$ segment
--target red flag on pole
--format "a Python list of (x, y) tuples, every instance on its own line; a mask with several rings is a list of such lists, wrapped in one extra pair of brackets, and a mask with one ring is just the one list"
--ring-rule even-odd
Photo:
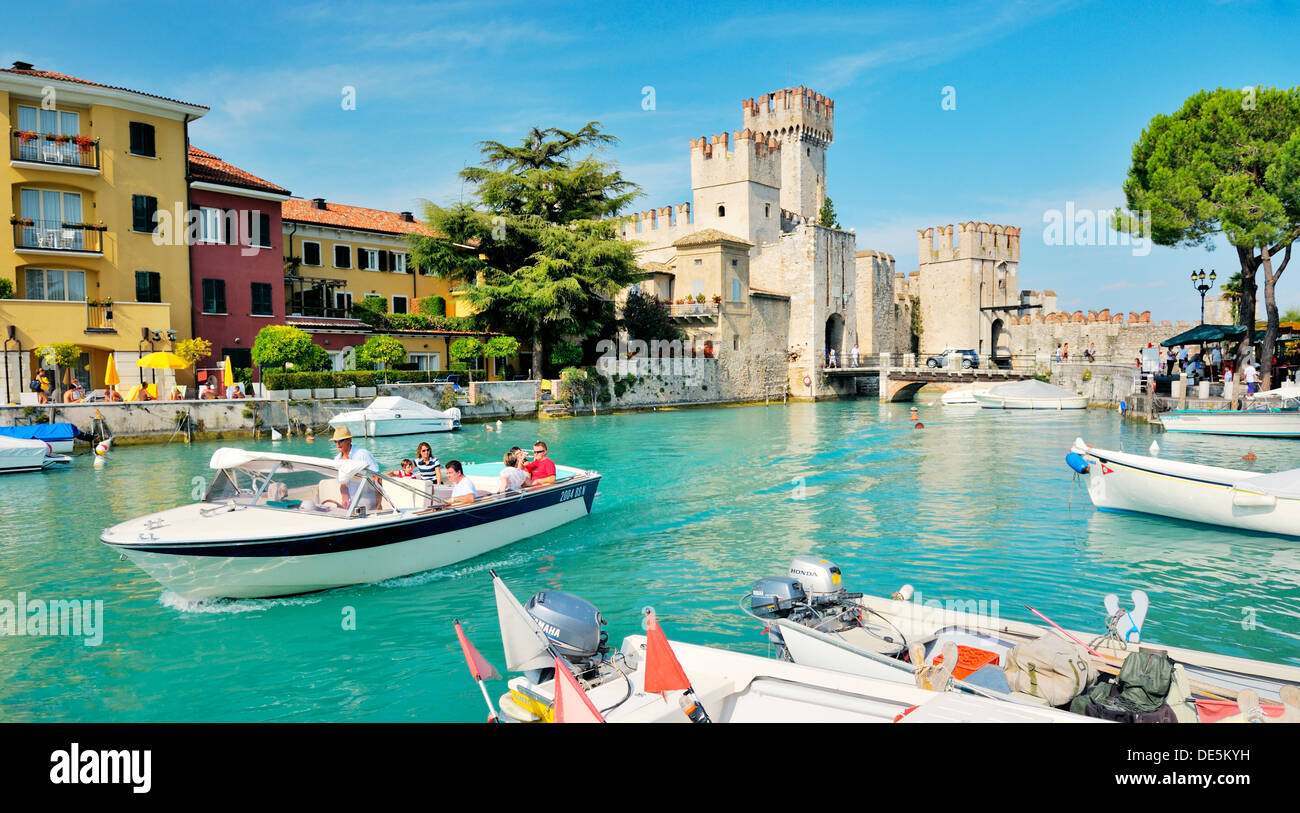
[(606, 722), (567, 666), (557, 657), (555, 661), (555, 680), (554, 723), (602, 723)]
[(467, 638), (458, 620), (455, 623), (455, 629), (464, 655), (473, 677), (477, 680), (500, 680), (501, 676), (497, 671), (477, 650)]
[(670, 647), (662, 629), (658, 626), (653, 611), (647, 611), (647, 648), (644, 669), (645, 674), (644, 691), (648, 693), (662, 693), (672, 690), (687, 690), (692, 687), (684, 671)]

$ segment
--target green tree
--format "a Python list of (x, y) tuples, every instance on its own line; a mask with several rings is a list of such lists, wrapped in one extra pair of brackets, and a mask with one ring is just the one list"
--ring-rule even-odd
[(0, 278), (0, 299), (12, 299), (14, 294), (14, 285), (13, 281), (6, 278)]
[(60, 400), (70, 372), (80, 361), (81, 349), (77, 344), (63, 342), (38, 347), (37, 354), (41, 357), (43, 365), (52, 365), (56, 366), (55, 401)]
[(1237, 271), (1230, 277), (1228, 281), (1220, 285), (1222, 296), (1229, 304), (1233, 324), (1240, 324), (1240, 304), (1242, 284), (1242, 277), (1241, 272)]
[(474, 187), (477, 201), (443, 208), (429, 203), (425, 217), (439, 237), (411, 236), (412, 258), (417, 266), (459, 284), (475, 314), (476, 328), (522, 337), (533, 346), (533, 377), (542, 376), (543, 346), (567, 336), (597, 336), (614, 323), (613, 299), (617, 293), (645, 276), (636, 266), (632, 244), (617, 238), (614, 221), (601, 220), (618, 214), (639, 192), (639, 187), (622, 178), (616, 167), (583, 152), (615, 141), (593, 121), (576, 132), (534, 128), (517, 148), (491, 141), (482, 143), (483, 164), (462, 170), (461, 177)]
[(1281, 315), (1281, 322), (1296, 322), (1300, 321), (1300, 307), (1290, 307)]
[[(1239, 320), (1252, 326), (1257, 300), (1256, 272), (1263, 268), (1267, 324), (1260, 362), (1264, 389), (1271, 388), (1272, 363), (1279, 321), (1274, 288), (1290, 259), (1293, 243), (1300, 238), (1300, 88), (1281, 90), (1266, 88), (1252, 89), (1250, 94), (1222, 88), (1195, 93), (1175, 114), (1154, 116), (1134, 147), (1132, 162), (1124, 188), (1130, 216), (1149, 213), (1153, 241), (1164, 246), (1210, 246), (1213, 235), (1223, 234), (1236, 251), (1241, 270)], [(1238, 350), (1242, 358), (1249, 352), (1254, 330), (1248, 330)]]
[[(313, 343), (309, 334), (297, 328), (281, 325), (268, 325), (260, 330), (255, 339), (252, 351), (252, 359), (260, 368), (282, 368), (291, 363), (296, 369), (305, 370), (323, 369), (328, 366), (329, 356), (324, 350)], [(325, 360), (325, 367), (320, 364), (322, 355)]]
[(825, 198), (819, 214), (818, 225), (829, 228), (841, 229), (831, 198), (829, 196)]
[(622, 323), (630, 338), (649, 342), (655, 340), (670, 341), (682, 339), (683, 333), (672, 320), (669, 308), (654, 295), (645, 293), (638, 287), (634, 287), (629, 292), (623, 308), (623, 316)]
[(356, 352), (357, 363), (368, 369), (374, 369), (381, 365), (386, 369), (391, 369), (407, 361), (407, 352), (399, 340), (390, 336), (382, 335), (373, 335)]

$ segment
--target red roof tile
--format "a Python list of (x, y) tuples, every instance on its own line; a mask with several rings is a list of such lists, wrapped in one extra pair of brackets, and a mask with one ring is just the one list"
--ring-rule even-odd
[(145, 93), (122, 87), (107, 85), (50, 71), (30, 69), (0, 68), (0, 72), (33, 77), (55, 81), (63, 81), (115, 90), (131, 93), (178, 104), (183, 104), (208, 110), (207, 106), (195, 104), (153, 94)]
[(264, 180), (226, 162), (216, 156), (191, 145), (188, 151), (189, 169), (191, 180), (257, 190), (287, 196), (290, 191)]
[(335, 227), (357, 229), (402, 235), (412, 233), (434, 236), (433, 231), (420, 221), (405, 221), (399, 213), (331, 203), (326, 202), (325, 209), (317, 209), (313, 200), (291, 199), (282, 203), (282, 220), (295, 221)]

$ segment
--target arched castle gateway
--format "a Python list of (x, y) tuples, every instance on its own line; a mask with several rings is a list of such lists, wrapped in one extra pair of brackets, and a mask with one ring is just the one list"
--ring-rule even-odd
[(622, 237), (638, 242), (639, 260), (650, 276), (642, 286), (673, 306), (674, 318), (694, 341), (711, 341), (718, 359), (720, 398), (758, 398), (788, 389), (795, 396), (832, 396), (815, 372), (824, 362), (829, 340), (842, 360), (856, 343), (863, 357), (893, 350), (894, 258), (875, 251), (857, 251), (854, 233), (815, 225), (827, 188), (826, 153), (834, 138), (834, 101), (801, 86), (770, 93), (741, 102), (741, 129), (689, 140), (693, 201), (649, 210), (623, 219)]

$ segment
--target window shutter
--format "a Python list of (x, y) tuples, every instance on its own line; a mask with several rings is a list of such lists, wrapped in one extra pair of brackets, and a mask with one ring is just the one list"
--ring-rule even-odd
[(368, 270), (366, 262), (367, 258), (364, 250), (358, 247), (357, 252), (357, 270)]
[(259, 219), (260, 239), (259, 246), (266, 248), (272, 247), (271, 232), (271, 219), (269, 214), (263, 213), (259, 213)]
[(379, 268), (378, 270), (382, 272), (389, 270), (391, 266), (389, 259), (390, 252), (381, 250), (377, 252), (378, 256)]

